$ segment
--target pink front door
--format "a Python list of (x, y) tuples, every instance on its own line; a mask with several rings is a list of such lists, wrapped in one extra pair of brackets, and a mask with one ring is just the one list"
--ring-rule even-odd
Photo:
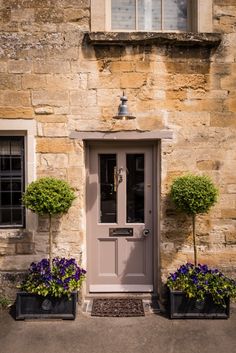
[(142, 147), (116, 146), (111, 141), (110, 145), (105, 145), (101, 147), (89, 146), (89, 169), (87, 191), (87, 204), (88, 220), (87, 224), (88, 236), (88, 268), (89, 292), (148, 292), (153, 290), (153, 205), (152, 148), (146, 146)]

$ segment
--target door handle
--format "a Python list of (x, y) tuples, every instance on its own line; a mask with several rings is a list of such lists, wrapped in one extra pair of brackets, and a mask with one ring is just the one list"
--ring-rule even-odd
[(113, 175), (114, 179), (114, 192), (117, 192), (118, 185), (123, 181), (123, 177), (122, 172), (123, 174), (123, 168), (116, 169), (118, 168), (115, 165), (114, 170), (114, 177)]
[(150, 234), (150, 230), (148, 229), (144, 229), (142, 232), (143, 236), (146, 237)]

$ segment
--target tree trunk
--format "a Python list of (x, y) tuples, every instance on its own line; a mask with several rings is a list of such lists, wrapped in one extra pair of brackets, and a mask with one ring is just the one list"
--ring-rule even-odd
[(194, 254), (194, 265), (197, 266), (198, 264), (197, 253), (196, 238), (196, 232), (195, 225), (196, 219), (196, 215), (194, 214), (192, 218), (193, 232), (193, 238)]
[(50, 213), (49, 215), (49, 257), (50, 269), (52, 269), (52, 217)]

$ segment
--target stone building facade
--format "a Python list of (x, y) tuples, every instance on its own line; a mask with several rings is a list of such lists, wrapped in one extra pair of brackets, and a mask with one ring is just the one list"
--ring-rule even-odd
[[(126, 142), (129, 148), (133, 140), (157, 145), (156, 160), (157, 174), (155, 178), (157, 185), (154, 217), (153, 245), (154, 291), (159, 292), (161, 280), (165, 280), (167, 273), (187, 261), (192, 261), (191, 219), (176, 212), (168, 197), (171, 183), (175, 177), (188, 173), (210, 176), (220, 191), (219, 200), (209, 214), (198, 217), (197, 234), (200, 262), (217, 267), (234, 276), (236, 267), (236, 47), (236, 0), (190, 1), (199, 11), (208, 6), (206, 13), (211, 16), (192, 18), (193, 26), (191, 31), (179, 32), (110, 32), (104, 23), (105, 1), (73, 0), (0, 0), (0, 136), (24, 136), (25, 184), (40, 177), (51, 176), (67, 180), (75, 189), (77, 197), (67, 215), (54, 220), (54, 255), (74, 257), (92, 272), (93, 263), (88, 264), (87, 218), (88, 206), (86, 181), (88, 177), (87, 152), (90, 139), (100, 142), (105, 140), (114, 147), (114, 140)], [(37, 217), (27, 212), (24, 227), (0, 227), (0, 293), (13, 293), (18, 274), (26, 270), (31, 262), (47, 256), (48, 246), (48, 217)], [(128, 99), (129, 110), (137, 117), (132, 120), (113, 120), (123, 89)], [(89, 281), (83, 293), (89, 293)]]

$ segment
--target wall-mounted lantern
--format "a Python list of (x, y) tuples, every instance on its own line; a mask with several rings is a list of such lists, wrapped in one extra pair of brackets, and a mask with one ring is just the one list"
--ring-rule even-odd
[(123, 120), (135, 119), (136, 117), (129, 113), (128, 110), (127, 101), (128, 101), (127, 97), (126, 97), (124, 92), (123, 91), (123, 96), (120, 97), (121, 102), (118, 108), (118, 112), (117, 115), (113, 116), (114, 119)]

